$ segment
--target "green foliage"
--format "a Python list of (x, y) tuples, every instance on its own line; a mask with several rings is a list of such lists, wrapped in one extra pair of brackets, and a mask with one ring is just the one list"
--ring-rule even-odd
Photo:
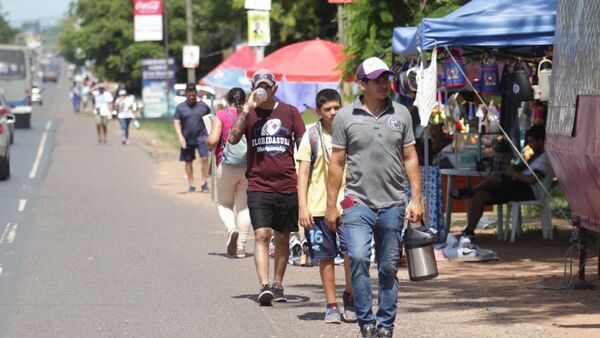
[(437, 0), (433, 1), (421, 0), (358, 0), (354, 3), (344, 7), (347, 24), (344, 33), (346, 42), (345, 51), (347, 59), (341, 66), (346, 78), (353, 76), (357, 66), (362, 60), (371, 56), (378, 56), (389, 64), (392, 56), (391, 44), (394, 27), (417, 26), (424, 17), (439, 17), (445, 15), (469, 1), (465, 0)]
[(19, 32), (19, 30), (11, 27), (7, 21), (5, 17), (6, 17), (6, 13), (3, 13), (2, 10), (1, 3), (0, 5), (0, 43), (5, 44), (7, 44), (14, 43), (15, 39)]

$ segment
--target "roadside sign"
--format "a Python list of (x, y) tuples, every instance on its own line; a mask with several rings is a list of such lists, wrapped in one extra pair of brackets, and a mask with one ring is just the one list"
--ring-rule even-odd
[(183, 57), (182, 64), (184, 68), (197, 68), (199, 67), (200, 53), (200, 46), (196, 45), (184, 45), (183, 48), (182, 59)]
[(270, 44), (270, 22), (269, 11), (248, 10), (248, 45), (252, 47), (257, 47), (266, 46)]
[(245, 0), (245, 9), (250, 10), (257, 10), (270, 11), (271, 9), (271, 0)]
[(352, 3), (355, 1), (353, 0), (328, 0), (328, 3), (333, 4), (347, 4)]
[(163, 7), (162, 0), (133, 0), (134, 12), (134, 41), (161, 41), (163, 38), (163, 19), (162, 15)]

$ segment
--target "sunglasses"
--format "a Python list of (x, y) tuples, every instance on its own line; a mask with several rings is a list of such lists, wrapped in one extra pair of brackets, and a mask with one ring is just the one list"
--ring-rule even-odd
[(275, 83), (275, 81), (274, 77), (270, 74), (257, 74), (253, 76), (253, 78), (252, 82), (255, 83), (260, 80), (264, 79), (268, 80), (273, 83)]

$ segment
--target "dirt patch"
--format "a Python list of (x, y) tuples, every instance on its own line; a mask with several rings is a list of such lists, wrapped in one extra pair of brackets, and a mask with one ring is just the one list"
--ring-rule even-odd
[[(570, 245), (565, 238), (569, 237), (570, 227), (567, 221), (555, 219), (556, 233), (554, 240), (543, 240), (539, 232), (527, 232), (513, 243), (497, 240), (494, 229), (478, 230), (475, 242), (480, 247), (495, 250), (501, 260), (482, 263), (442, 261), (437, 264), (441, 275), (434, 280), (423, 282), (409, 282), (407, 270), (403, 269), (399, 271), (400, 289), (397, 325), (402, 327), (402, 332), (411, 332), (412, 337), (525, 337), (600, 337), (600, 289), (590, 290), (558, 289), (564, 281), (565, 256)], [(158, 140), (149, 132), (141, 130), (135, 133), (135, 142), (157, 161), (159, 174), (155, 186), (169, 195), (192, 203), (205, 204), (213, 203), (209, 194), (186, 194), (187, 180), (176, 150)], [(598, 259), (595, 252), (588, 252), (587, 279), (597, 285)], [(573, 275), (577, 269), (577, 256), (573, 262)], [(461, 228), (453, 228), (451, 232), (459, 233)], [(535, 224), (537, 219), (523, 221)], [(461, 215), (456, 215), (455, 219), (460, 220)], [(377, 276), (373, 270), (371, 276)]]

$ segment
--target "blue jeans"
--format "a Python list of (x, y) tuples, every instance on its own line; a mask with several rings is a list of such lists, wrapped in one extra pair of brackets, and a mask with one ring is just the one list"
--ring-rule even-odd
[(128, 140), (129, 134), (129, 126), (132, 119), (133, 118), (120, 118), (119, 121), (122, 131), (122, 135), (125, 140)]
[[(405, 205), (401, 204), (381, 209), (373, 209), (361, 204), (359, 204), (344, 210), (343, 219), (346, 229), (351, 269), (351, 281), (353, 292), (353, 296), (358, 322), (361, 327), (366, 324), (378, 322), (378, 327), (389, 329), (393, 328), (396, 315), (398, 286), (397, 274), (399, 258), (399, 245), (404, 219)], [(369, 271), (371, 251), (371, 243), (373, 235), (375, 240), (376, 261), (378, 268), (378, 311), (375, 317), (372, 311), (372, 302), (373, 298)]]

